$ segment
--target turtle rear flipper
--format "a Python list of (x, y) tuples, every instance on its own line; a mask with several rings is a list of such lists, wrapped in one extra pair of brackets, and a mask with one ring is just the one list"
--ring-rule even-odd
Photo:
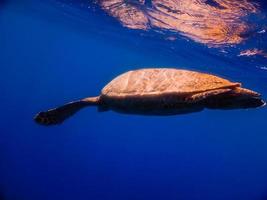
[(98, 98), (96, 97), (91, 97), (93, 98), (88, 98), (81, 100), (73, 102), (71, 102), (62, 106), (43, 112), (39, 112), (34, 118), (34, 119), (38, 124), (45, 125), (53, 125), (60, 124), (66, 120), (68, 118), (77, 112), (81, 109), (90, 105), (94, 105), (98, 104)]
[(260, 94), (256, 92), (243, 88), (237, 87), (229, 92), (213, 96), (210, 97), (205, 100), (205, 105), (207, 108), (216, 109), (241, 109), (254, 108), (261, 107), (266, 105), (265, 101), (260, 98)]

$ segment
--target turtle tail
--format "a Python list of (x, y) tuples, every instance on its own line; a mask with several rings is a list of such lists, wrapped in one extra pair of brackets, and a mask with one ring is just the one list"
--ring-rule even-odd
[(93, 98), (88, 98), (77, 101), (71, 102), (59, 107), (43, 112), (39, 112), (34, 118), (35, 122), (39, 123), (38, 124), (50, 126), (48, 125), (55, 125), (63, 123), (66, 119), (73, 115), (81, 109), (88, 106), (93, 105), (97, 105), (98, 103), (99, 97), (91, 97)]

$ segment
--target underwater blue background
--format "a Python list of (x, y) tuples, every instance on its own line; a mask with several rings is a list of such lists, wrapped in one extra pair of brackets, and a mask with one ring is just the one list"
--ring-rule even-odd
[[(36, 124), (32, 119), (36, 113), (76, 99), (98, 95), (105, 84), (119, 74), (128, 70), (146, 67), (173, 67), (213, 73), (232, 80), (242, 82), (244, 86), (259, 92), (267, 99), (267, 59), (261, 56), (249, 57), (239, 57), (235, 55), (242, 49), (257, 47), (267, 50), (267, 33), (257, 34), (241, 45), (227, 49), (227, 55), (217, 48), (210, 48), (183, 38), (171, 42), (156, 34), (123, 28), (120, 24), (89, 1), (52, 1), (2, 0), (0, 4), (0, 133), (0, 200), (57, 200), (61, 199), (120, 200), (204, 200), (267, 200), (267, 108), (225, 111), (217, 110), (206, 110), (197, 113), (164, 117), (119, 114), (111, 111), (99, 113), (95, 107), (84, 109), (60, 126), (45, 127)], [(257, 22), (260, 27), (267, 27), (267, 19)], [(263, 13), (267, 12), (266, 2), (260, 2)]]

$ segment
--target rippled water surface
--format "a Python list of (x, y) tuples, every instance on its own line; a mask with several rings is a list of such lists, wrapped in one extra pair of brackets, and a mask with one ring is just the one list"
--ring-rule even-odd
[(173, 67), (211, 73), (242, 83), (246, 87), (261, 93), (264, 99), (267, 100), (267, 5), (265, 1), (237, 0), (98, 0), (92, 1), (78, 0), (5, 0), (0, 2), (0, 89), (1, 93), (0, 136), (0, 200), (56, 200), (60, 199), (123, 200), (140, 199), (178, 200), (267, 200), (267, 133), (266, 126), (267, 108), (225, 111), (217, 110), (206, 110), (193, 114), (164, 117), (119, 114), (111, 111), (99, 113), (96, 108), (92, 107), (83, 110), (60, 126), (46, 127), (36, 125), (32, 119), (37, 112), (74, 100), (89, 96), (97, 96), (105, 84), (117, 75), (126, 71), (146, 67)]

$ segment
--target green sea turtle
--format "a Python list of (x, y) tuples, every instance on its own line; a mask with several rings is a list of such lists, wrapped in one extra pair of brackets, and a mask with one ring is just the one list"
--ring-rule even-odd
[(222, 109), (251, 108), (258, 107), (266, 104), (260, 97), (259, 93), (243, 88), (240, 83), (232, 82), (228, 80), (209, 74), (186, 70), (167, 68), (149, 68), (147, 69), (141, 69), (127, 72), (115, 78), (103, 88), (100, 95), (96, 97), (90, 97), (69, 103), (59, 107), (43, 112), (38, 113), (35, 117), (35, 121), (40, 124), (47, 125), (59, 124), (82, 108), (89, 106), (98, 106), (100, 111), (111, 110), (119, 112), (152, 115), (166, 115), (187, 113), (199, 111), (205, 108)]

